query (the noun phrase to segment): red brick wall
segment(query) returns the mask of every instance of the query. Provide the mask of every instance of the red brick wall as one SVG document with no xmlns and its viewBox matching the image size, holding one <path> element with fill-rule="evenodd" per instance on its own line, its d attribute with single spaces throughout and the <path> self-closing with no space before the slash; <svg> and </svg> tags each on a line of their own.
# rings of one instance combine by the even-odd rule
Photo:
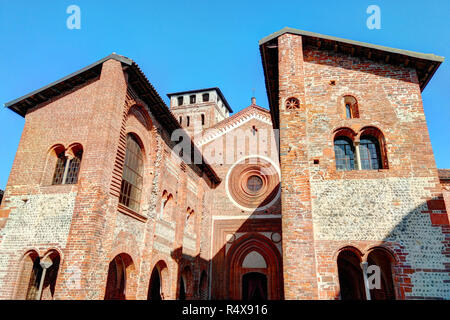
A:
<svg viewBox="0 0 450 320">
<path fill-rule="evenodd" d="M 304 61 L 301 37 L 286 34 L 279 37 L 278 41 L 279 59 L 279 105 L 284 106 L 285 100 L 291 97 L 297 98 L 300 102 L 302 108 L 292 111 L 288 111 L 281 108 L 280 113 L 280 158 L 282 181 L 282 206 L 283 217 L 282 221 L 283 235 L 283 258 L 285 295 L 285 299 L 313 299 L 317 297 L 316 263 L 315 258 L 311 203 L 309 165 L 311 160 L 307 153 L 308 148 L 307 143 L 308 136 L 307 127 L 307 113 L 305 107 L 306 100 L 304 76 Z"/>
<path fill-rule="evenodd" d="M 372 247 L 383 246 L 390 249 L 397 259 L 393 268 L 397 298 L 435 298 L 445 296 L 449 267 L 448 235 L 449 227 L 426 123 L 420 91 L 415 70 L 328 51 L 302 46 L 302 36 L 285 34 L 278 38 L 279 70 L 281 164 L 283 184 L 282 198 L 286 299 L 316 298 L 329 299 L 339 298 L 339 283 L 335 258 L 339 249 L 351 245 L 361 252 L 363 261 Z M 334 132 L 340 128 L 349 128 L 357 134 L 366 126 L 376 127 L 383 133 L 386 145 L 388 169 L 336 172 L 333 144 Z M 348 94 L 358 100 L 359 118 L 346 120 L 344 116 L 344 98 Z M 300 100 L 300 108 L 296 110 L 285 110 L 285 101 L 293 96 Z M 424 276 L 436 282 L 437 290 L 431 290 L 423 283 Z M 426 256 L 421 255 L 424 249 L 416 243 L 431 243 Z"/>
</svg>

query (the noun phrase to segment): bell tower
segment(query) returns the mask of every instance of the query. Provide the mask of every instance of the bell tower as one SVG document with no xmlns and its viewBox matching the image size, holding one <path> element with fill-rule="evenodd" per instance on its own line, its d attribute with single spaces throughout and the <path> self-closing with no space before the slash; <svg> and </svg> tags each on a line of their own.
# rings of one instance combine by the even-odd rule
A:
<svg viewBox="0 0 450 320">
<path fill-rule="evenodd" d="M 217 123 L 229 117 L 231 112 L 233 112 L 226 99 L 219 88 L 216 87 L 210 88 L 187 91 L 167 94 L 170 100 L 170 108 L 175 117 L 183 128 L 192 136 L 196 133 L 198 133 L 213 126 Z"/>
</svg>

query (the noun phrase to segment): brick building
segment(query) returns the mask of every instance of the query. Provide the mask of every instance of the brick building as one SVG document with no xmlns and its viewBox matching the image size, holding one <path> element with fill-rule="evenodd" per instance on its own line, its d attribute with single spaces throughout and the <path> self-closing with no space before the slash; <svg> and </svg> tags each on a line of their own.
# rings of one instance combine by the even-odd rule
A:
<svg viewBox="0 0 450 320">
<path fill-rule="evenodd" d="M 377 46 L 290 29 L 284 29 L 260 41 L 260 47 L 271 111 L 259 107 L 253 98 L 250 106 L 231 116 L 232 110 L 219 87 L 170 93 L 170 110 L 135 62 L 128 58 L 113 54 L 56 82 L 7 104 L 8 108 L 25 118 L 25 125 L 0 209 L 0 299 L 431 299 L 450 299 L 450 226 L 443 193 L 448 188 L 446 171 L 437 171 L 424 115 L 421 92 L 444 59 L 439 57 Z M 379 286 L 370 288 L 370 270 L 380 271 Z"/>
</svg>

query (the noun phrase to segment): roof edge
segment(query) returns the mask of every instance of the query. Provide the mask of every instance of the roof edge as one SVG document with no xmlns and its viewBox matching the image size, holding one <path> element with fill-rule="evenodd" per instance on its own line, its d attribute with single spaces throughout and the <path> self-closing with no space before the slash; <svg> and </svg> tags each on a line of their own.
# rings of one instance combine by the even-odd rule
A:
<svg viewBox="0 0 450 320">
<path fill-rule="evenodd" d="M 9 108 L 15 104 L 32 96 L 38 94 L 43 91 L 80 74 L 101 64 L 111 59 L 119 61 L 127 65 L 132 65 L 133 61 L 126 57 L 120 55 L 113 53 L 81 69 L 66 76 L 47 85 L 31 92 L 23 96 L 3 104 L 5 108 Z M 14 109 L 11 110 L 15 111 Z"/>
<path fill-rule="evenodd" d="M 282 29 L 265 37 L 258 42 L 260 46 L 284 34 L 288 33 L 305 36 L 312 37 L 320 38 L 328 40 L 335 41 L 368 48 L 378 50 L 399 54 L 421 59 L 428 60 L 441 63 L 445 61 L 445 57 L 439 56 L 432 54 L 428 54 L 411 51 L 389 47 L 346 39 L 302 30 L 286 27 Z"/>
</svg>

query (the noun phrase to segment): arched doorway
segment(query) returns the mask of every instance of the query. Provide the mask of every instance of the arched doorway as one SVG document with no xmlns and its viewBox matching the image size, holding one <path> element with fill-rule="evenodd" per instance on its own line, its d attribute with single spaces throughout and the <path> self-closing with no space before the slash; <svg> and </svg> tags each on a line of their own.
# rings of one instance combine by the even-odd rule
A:
<svg viewBox="0 0 450 320">
<path fill-rule="evenodd" d="M 362 270 L 360 265 L 361 261 L 360 257 L 356 255 L 356 253 L 349 249 L 345 249 L 340 252 L 337 259 L 339 279 L 340 289 L 340 294 L 341 300 L 366 300 L 364 281 Z"/>
<path fill-rule="evenodd" d="M 392 267 L 393 257 L 387 252 L 383 249 L 378 248 L 371 251 L 368 256 L 367 261 L 369 266 L 374 265 L 378 266 L 380 269 L 380 287 L 371 289 L 370 294 L 371 300 L 395 300 L 395 294 L 393 282 L 392 271 Z"/>
<path fill-rule="evenodd" d="M 268 297 L 267 296 L 267 276 L 264 274 L 256 272 L 252 272 L 243 275 L 242 284 L 242 288 L 243 300 L 248 301 L 266 301 Z"/>
<path fill-rule="evenodd" d="M 227 256 L 227 282 L 228 286 L 226 289 L 228 294 L 227 298 L 235 300 L 252 299 L 278 300 L 283 298 L 283 287 L 281 257 L 280 252 L 271 240 L 262 235 L 255 233 L 249 233 L 235 241 L 228 251 Z"/>
<path fill-rule="evenodd" d="M 123 253 L 116 256 L 109 264 L 107 281 L 104 300 L 126 300 L 126 293 L 127 281 L 134 266 L 133 262 L 130 256 Z"/>
</svg>

